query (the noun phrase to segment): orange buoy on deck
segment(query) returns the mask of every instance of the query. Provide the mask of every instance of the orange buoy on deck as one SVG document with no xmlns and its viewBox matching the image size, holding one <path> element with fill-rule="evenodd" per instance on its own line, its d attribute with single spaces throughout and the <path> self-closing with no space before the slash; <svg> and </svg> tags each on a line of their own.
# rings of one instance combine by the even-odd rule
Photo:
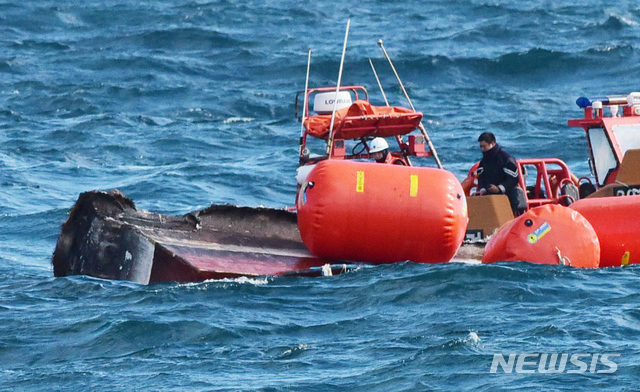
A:
<svg viewBox="0 0 640 392">
<path fill-rule="evenodd" d="M 558 205 L 549 204 L 534 208 L 505 224 L 494 234 L 487 244 L 482 259 L 482 263 L 491 263 L 501 261 L 525 261 L 540 264 L 561 264 L 587 268 L 598 268 L 601 250 L 599 241 L 596 232 L 588 220 L 579 213 L 574 210 Z"/>
<path fill-rule="evenodd" d="M 626 196 L 622 197 L 605 197 L 581 199 L 571 204 L 569 208 L 576 210 L 590 222 L 598 236 L 601 248 L 600 267 L 619 266 L 629 264 L 640 264 L 640 196 Z"/>
<path fill-rule="evenodd" d="M 326 160 L 319 163 L 308 175 L 300 190 L 297 202 L 298 225 L 303 242 L 311 252 L 318 257 L 377 263 L 385 263 L 408 260 L 424 263 L 437 263 L 450 261 L 463 242 L 467 223 L 466 201 L 460 183 L 452 173 L 441 169 L 339 160 Z"/>
</svg>

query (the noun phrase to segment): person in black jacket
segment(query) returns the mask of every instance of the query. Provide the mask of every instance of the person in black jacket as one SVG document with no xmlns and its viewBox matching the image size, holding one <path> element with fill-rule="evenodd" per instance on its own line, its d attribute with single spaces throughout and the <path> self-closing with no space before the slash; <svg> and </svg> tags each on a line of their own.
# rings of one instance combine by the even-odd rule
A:
<svg viewBox="0 0 640 392">
<path fill-rule="evenodd" d="M 526 207 L 526 202 L 516 189 L 519 181 L 519 171 L 517 167 L 515 158 L 500 147 L 496 142 L 494 134 L 490 132 L 484 132 L 479 136 L 478 140 L 483 156 L 477 171 L 478 177 L 478 185 L 476 195 L 495 194 L 504 194 L 508 196 L 513 211 L 515 215 L 519 215 Z"/>
</svg>

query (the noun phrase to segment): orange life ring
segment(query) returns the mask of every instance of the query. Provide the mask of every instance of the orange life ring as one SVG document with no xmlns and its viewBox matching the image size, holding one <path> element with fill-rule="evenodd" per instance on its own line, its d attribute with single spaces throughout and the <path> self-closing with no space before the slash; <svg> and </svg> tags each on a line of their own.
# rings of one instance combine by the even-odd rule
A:
<svg viewBox="0 0 640 392">
<path fill-rule="evenodd" d="M 471 190 L 475 187 L 477 188 L 478 183 L 478 179 L 477 170 L 481 162 L 476 162 L 470 169 L 466 178 L 461 183 L 463 189 L 466 196 L 471 196 Z"/>
</svg>

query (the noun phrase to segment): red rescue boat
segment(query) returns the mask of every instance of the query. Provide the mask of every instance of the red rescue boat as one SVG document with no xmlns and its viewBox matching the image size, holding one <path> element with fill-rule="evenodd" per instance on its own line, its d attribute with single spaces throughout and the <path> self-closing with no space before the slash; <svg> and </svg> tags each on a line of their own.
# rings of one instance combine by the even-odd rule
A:
<svg viewBox="0 0 640 392">
<path fill-rule="evenodd" d="M 587 138 L 593 179 L 585 176 L 578 179 L 570 173 L 565 163 L 557 159 L 523 159 L 518 161 L 521 170 L 535 164 L 537 176 L 533 184 L 526 183 L 523 174 L 520 184 L 522 191 L 528 190 L 526 197 L 529 211 L 503 225 L 487 244 L 482 262 L 509 261 L 519 260 L 547 264 L 564 264 L 570 257 L 563 258 L 562 254 L 576 254 L 575 259 L 581 261 L 570 265 L 588 267 L 606 267 L 640 263 L 640 153 L 640 93 L 591 99 L 579 98 L 576 103 L 584 110 L 584 118 L 569 120 L 569 126 L 584 128 Z M 470 222 L 481 213 L 473 209 L 482 204 L 483 197 L 471 197 L 469 205 Z M 527 239 L 543 229 L 545 236 L 544 240 L 526 243 Z M 570 207 L 548 208 L 556 204 Z M 547 169 L 548 164 L 556 165 L 554 169 Z M 522 242 L 523 246 L 513 246 L 517 242 Z M 585 254 L 592 254 L 590 262 Z"/>
<path fill-rule="evenodd" d="M 466 201 L 461 184 L 452 173 L 443 169 L 427 133 L 421 122 L 423 114 L 415 109 L 397 106 L 375 106 L 370 103 L 367 89 L 359 85 L 341 86 L 307 88 L 296 95 L 296 117 L 298 117 L 298 108 L 302 107 L 300 149 L 296 203 L 298 226 L 303 243 L 313 255 L 326 259 L 378 263 L 409 261 L 428 263 L 449 262 L 462 244 L 468 219 Z M 438 167 L 416 166 L 412 158 L 433 158 Z"/>
</svg>

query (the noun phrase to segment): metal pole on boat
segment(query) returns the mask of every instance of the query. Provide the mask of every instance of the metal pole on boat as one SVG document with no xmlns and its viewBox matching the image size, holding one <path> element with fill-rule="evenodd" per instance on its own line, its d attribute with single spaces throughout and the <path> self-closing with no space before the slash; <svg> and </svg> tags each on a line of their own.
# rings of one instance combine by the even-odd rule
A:
<svg viewBox="0 0 640 392">
<path fill-rule="evenodd" d="M 336 89 L 336 93 L 334 99 L 334 105 L 331 119 L 329 137 L 327 148 L 327 156 L 330 157 L 333 148 L 334 132 L 333 133 L 339 91 L 340 91 L 340 87 L 343 69 L 344 60 L 346 51 L 347 44 L 350 25 L 350 19 L 348 19 L 345 35 L 343 48 Z"/>
<path fill-rule="evenodd" d="M 397 79 L 402 90 L 412 109 L 412 110 L 416 111 L 409 96 L 389 56 L 383 44 L 383 40 L 378 40 L 378 44 L 381 48 L 391 67 L 393 72 Z M 421 121 L 419 127 L 419 128 L 423 136 L 424 136 L 436 162 L 437 166 L 441 169 L 443 168 L 442 164 L 432 143 Z"/>
<path fill-rule="evenodd" d="M 380 81 L 376 70 L 373 64 L 371 59 L 369 57 L 369 62 L 370 64 L 376 80 L 385 102 L 386 106 L 388 107 L 390 106 L 383 88 Z M 402 145 L 403 141 L 401 136 L 397 135 L 395 137 L 399 145 Z M 404 154 L 408 164 L 409 164 L 410 167 L 412 164 L 408 154 Z"/>
<path fill-rule="evenodd" d="M 305 128 L 304 124 L 305 120 L 308 115 L 308 96 L 307 98 L 308 91 L 308 87 L 310 71 L 311 53 L 311 48 L 308 51 L 308 62 L 307 66 L 305 86 L 303 110 L 302 111 L 301 125 L 300 142 L 299 156 L 302 157 L 303 139 Z"/>
</svg>

